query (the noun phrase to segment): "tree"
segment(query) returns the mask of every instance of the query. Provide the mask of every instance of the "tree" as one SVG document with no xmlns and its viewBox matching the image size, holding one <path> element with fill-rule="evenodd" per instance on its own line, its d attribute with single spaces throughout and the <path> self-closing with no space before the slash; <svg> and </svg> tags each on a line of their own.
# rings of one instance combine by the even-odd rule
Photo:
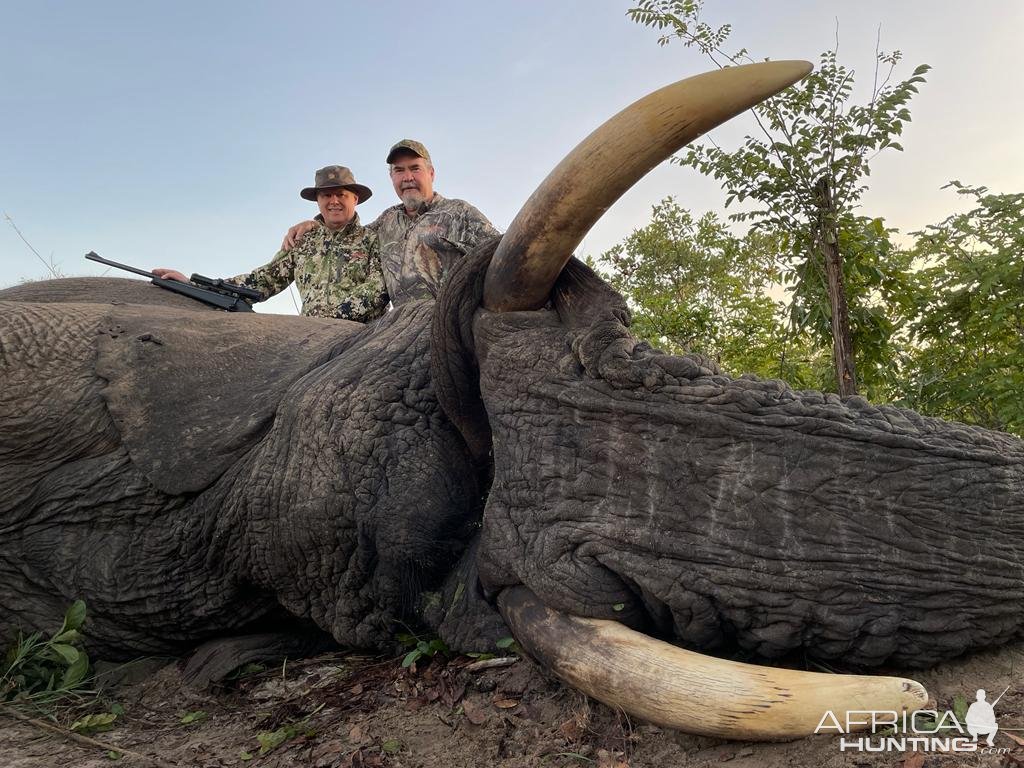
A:
<svg viewBox="0 0 1024 768">
<path fill-rule="evenodd" d="M 742 239 L 731 234 L 725 222 L 711 212 L 697 219 L 669 197 L 653 208 L 651 222 L 591 262 L 615 288 L 628 297 L 633 316 L 632 329 L 638 336 L 672 353 L 699 352 L 715 359 L 724 369 L 736 375 L 750 371 L 766 377 L 781 378 L 803 387 L 820 386 L 822 363 L 807 335 L 788 332 L 784 304 L 770 294 L 779 282 L 779 240 L 765 232 L 753 231 Z"/>
<path fill-rule="evenodd" d="M 908 327 L 912 345 L 903 363 L 906 369 L 901 403 L 923 412 L 1024 435 L 1024 233 L 1024 194 L 990 194 L 985 187 L 970 187 L 952 181 L 957 193 L 973 198 L 977 206 L 966 213 L 954 215 L 919 232 L 911 254 L 922 267 L 913 274 L 917 284 L 908 309 L 914 316 Z"/>
<path fill-rule="evenodd" d="M 888 374 L 877 367 L 898 323 L 884 320 L 878 310 L 882 292 L 892 291 L 906 281 L 898 266 L 881 261 L 890 248 L 873 251 L 861 247 L 873 237 L 888 239 L 882 222 L 854 213 L 864 192 L 872 158 L 885 149 L 903 150 L 897 139 L 911 115 L 906 107 L 930 67 L 921 64 L 907 80 L 889 85 L 902 54 L 876 51 L 876 70 L 871 94 L 866 104 L 853 103 L 854 72 L 838 63 L 835 49 L 822 54 L 818 68 L 802 82 L 752 109 L 763 138 L 747 136 L 742 146 L 729 152 L 713 142 L 692 146 L 672 161 L 691 167 L 720 181 L 727 194 L 726 205 L 748 201 L 754 206 L 730 217 L 786 239 L 789 255 L 781 276 L 792 289 L 792 321 L 797 330 L 810 332 L 823 346 L 833 346 L 838 390 L 844 395 L 856 392 L 856 376 L 850 355 L 856 356 L 861 379 L 870 389 Z M 636 22 L 665 31 L 658 44 L 679 40 L 687 47 L 695 47 L 719 67 L 753 61 L 744 48 L 731 55 L 723 49 L 733 29 L 729 24 L 714 28 L 701 20 L 702 0 L 642 0 L 627 13 Z"/>
</svg>

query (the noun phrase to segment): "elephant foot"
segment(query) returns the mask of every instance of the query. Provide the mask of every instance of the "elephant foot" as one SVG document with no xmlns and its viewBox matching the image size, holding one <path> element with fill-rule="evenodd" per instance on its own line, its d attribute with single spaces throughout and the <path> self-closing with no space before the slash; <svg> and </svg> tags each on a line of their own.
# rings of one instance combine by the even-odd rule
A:
<svg viewBox="0 0 1024 768">
<path fill-rule="evenodd" d="M 326 633 L 314 632 L 303 634 L 282 632 L 278 633 L 263 633 L 211 640 L 198 647 L 187 660 L 181 677 L 188 687 L 202 690 L 222 680 L 234 670 L 248 663 L 279 662 L 288 657 L 307 657 L 338 646 Z"/>
<path fill-rule="evenodd" d="M 463 554 L 458 563 L 437 592 L 427 593 L 422 599 L 421 612 L 423 619 L 446 643 L 451 649 L 463 652 L 495 652 L 497 641 L 512 634 L 494 606 L 486 599 L 480 584 L 477 562 L 479 539 L 475 538 Z"/>
</svg>

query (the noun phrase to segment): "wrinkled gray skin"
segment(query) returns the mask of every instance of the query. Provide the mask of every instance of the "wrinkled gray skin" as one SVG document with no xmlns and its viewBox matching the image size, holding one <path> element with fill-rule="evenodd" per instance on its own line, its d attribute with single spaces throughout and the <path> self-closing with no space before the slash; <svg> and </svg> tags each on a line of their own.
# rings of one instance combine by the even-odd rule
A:
<svg viewBox="0 0 1024 768">
<path fill-rule="evenodd" d="M 795 392 L 777 381 L 726 378 L 701 358 L 664 356 L 630 338 L 623 301 L 585 268 L 572 261 L 555 288 L 553 309 L 497 315 L 479 308 L 481 278 L 491 251 L 484 246 L 465 261 L 437 300 L 405 304 L 372 327 L 338 321 L 207 312 L 145 284 L 100 279 L 38 284 L 0 292 L 3 379 L 0 439 L 0 622 L 45 627 L 77 596 L 89 603 L 89 642 L 107 656 L 179 651 L 208 638 L 237 632 L 281 611 L 312 621 L 344 645 L 383 646 L 397 624 L 427 620 L 454 648 L 487 650 L 506 630 L 488 602 L 506 586 L 527 584 L 550 606 L 578 615 L 611 618 L 703 650 L 743 650 L 772 659 L 794 650 L 849 664 L 923 666 L 974 648 L 1005 642 L 1021 633 L 1024 590 L 1024 443 L 1011 436 L 812 392 Z"/>
</svg>

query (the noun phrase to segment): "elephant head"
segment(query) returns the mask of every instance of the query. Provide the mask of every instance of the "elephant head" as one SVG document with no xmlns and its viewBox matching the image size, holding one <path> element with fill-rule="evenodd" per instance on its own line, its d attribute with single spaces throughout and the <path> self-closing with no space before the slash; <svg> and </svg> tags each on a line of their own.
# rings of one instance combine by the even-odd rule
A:
<svg viewBox="0 0 1024 768">
<path fill-rule="evenodd" d="M 919 666 L 1018 636 L 1024 565 L 1024 443 L 1010 436 L 751 378 L 731 379 L 699 356 L 666 356 L 631 338 L 624 301 L 570 254 L 594 220 L 643 174 L 690 139 L 804 76 L 805 63 L 779 62 L 724 70 L 673 84 L 630 106 L 591 135 L 551 173 L 500 240 L 482 246 L 456 267 L 437 299 L 405 303 L 372 327 L 304 318 L 242 317 L 187 309 L 82 301 L 82 282 L 9 290 L 1 341 L 7 369 L 0 482 L 0 614 L 37 622 L 67 599 L 84 596 L 92 608 L 91 642 L 105 652 L 166 651 L 241 628 L 281 607 L 351 645 L 385 644 L 396 622 L 425 618 L 458 648 L 505 631 L 494 605 L 524 647 L 574 686 L 648 720 L 699 733 L 746 738 L 776 738 L 808 733 L 825 709 L 899 709 L 924 703 L 923 687 L 899 678 L 819 675 L 722 661 L 666 644 L 671 639 L 701 651 L 740 651 L 770 659 L 794 652 L 861 665 Z"/>
</svg>

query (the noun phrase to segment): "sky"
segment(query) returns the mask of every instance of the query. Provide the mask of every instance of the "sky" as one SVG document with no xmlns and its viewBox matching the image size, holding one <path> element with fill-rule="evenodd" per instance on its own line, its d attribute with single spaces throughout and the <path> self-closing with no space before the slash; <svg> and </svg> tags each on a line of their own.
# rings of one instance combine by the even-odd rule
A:
<svg viewBox="0 0 1024 768">
<path fill-rule="evenodd" d="M 346 164 L 375 194 L 358 209 L 364 224 L 397 201 L 384 163 L 388 147 L 401 138 L 420 139 L 432 152 L 438 193 L 471 201 L 502 231 L 546 174 L 588 133 L 629 103 L 668 83 L 713 68 L 699 53 L 677 42 L 659 48 L 657 32 L 628 20 L 629 0 L 561 0 L 390 2 L 140 2 L 0 1 L 0 210 L 46 260 L 67 276 L 101 274 L 105 268 L 82 259 L 87 251 L 145 268 L 170 267 L 217 277 L 241 273 L 271 260 L 288 226 L 316 214 L 315 205 L 298 197 L 321 165 Z M 734 25 L 728 48 L 746 47 L 755 58 L 816 60 L 839 39 L 839 60 L 856 70 L 862 97 L 870 88 L 876 43 L 905 55 L 896 77 L 907 77 L 920 62 L 934 67 L 910 107 L 914 119 L 903 134 L 904 153 L 888 152 L 876 158 L 862 211 L 908 233 L 965 208 L 956 194 L 940 188 L 952 178 L 1007 193 L 1024 190 L 1024 102 L 1019 64 L 1024 15 L 1021 0 L 783 1 L 707 0 L 703 14 L 709 23 Z M 724 195 L 715 181 L 667 163 L 655 169 L 610 209 L 587 236 L 576 255 L 597 255 L 649 221 L 651 206 L 670 194 L 693 211 L 723 210 Z M 50 275 L 6 219 L 0 218 L 0 287 Z M 719 145 L 735 146 L 757 126 L 744 114 L 712 132 Z M 294 313 L 296 300 L 285 293 L 260 306 L 267 311 Z"/>
</svg>

